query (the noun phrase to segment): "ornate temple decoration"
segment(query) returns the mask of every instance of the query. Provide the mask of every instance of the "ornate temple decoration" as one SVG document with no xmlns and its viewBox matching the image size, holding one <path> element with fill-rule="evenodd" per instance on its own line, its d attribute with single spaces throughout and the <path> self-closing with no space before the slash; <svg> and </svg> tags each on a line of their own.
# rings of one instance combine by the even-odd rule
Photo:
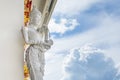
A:
<svg viewBox="0 0 120 80">
<path fill-rule="evenodd" d="M 24 26 L 28 26 L 27 25 L 29 21 L 29 17 L 31 9 L 32 4 L 32 0 L 24 0 Z M 24 61 L 24 80 L 28 80 L 30 76 L 29 73 L 28 67 L 27 66 L 25 60 Z M 26 49 L 27 45 L 26 43 L 24 46 L 24 49 Z M 24 54 L 25 54 L 25 53 L 24 52 Z"/>
<path fill-rule="evenodd" d="M 53 44 L 53 41 L 50 39 L 49 34 L 48 26 L 44 24 L 45 25 L 39 26 L 40 24 L 41 18 L 42 16 L 40 11 L 34 6 L 33 7 L 33 8 L 31 12 L 30 13 L 30 20 L 28 25 L 26 26 L 28 27 L 22 27 L 22 30 L 21 30 L 26 44 L 29 45 L 27 49 L 25 51 L 26 55 L 25 53 L 25 59 L 27 66 L 29 70 L 30 78 L 32 80 L 43 80 L 44 72 L 45 61 L 44 57 L 45 59 L 44 54 L 45 52 L 50 49 Z"/>
<path fill-rule="evenodd" d="M 53 44 L 53 42 L 50 38 L 50 36 L 48 26 L 47 26 L 51 16 L 53 10 L 55 6 L 57 0 L 39 0 L 37 1 L 41 3 L 40 4 L 39 6 L 38 4 L 36 8 L 36 5 L 38 3 L 34 3 L 35 4 L 33 7 L 32 3 L 33 3 L 31 0 L 24 0 L 24 27 L 22 27 L 21 31 L 23 35 L 23 38 L 25 42 L 24 51 L 24 80 L 43 80 L 44 72 L 45 61 L 45 57 L 44 55 L 46 51 L 50 49 Z M 39 7 L 39 9 L 37 8 L 38 7 Z"/>
<path fill-rule="evenodd" d="M 32 0 L 24 0 L 24 25 L 26 26 L 29 20 L 30 11 L 31 11 Z"/>
</svg>

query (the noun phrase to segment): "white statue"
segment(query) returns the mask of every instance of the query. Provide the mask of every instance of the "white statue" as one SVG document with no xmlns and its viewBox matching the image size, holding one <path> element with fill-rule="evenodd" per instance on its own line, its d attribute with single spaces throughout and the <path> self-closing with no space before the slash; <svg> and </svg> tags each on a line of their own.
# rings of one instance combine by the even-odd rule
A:
<svg viewBox="0 0 120 80">
<path fill-rule="evenodd" d="M 49 38 L 49 31 L 47 26 L 46 25 L 40 26 L 39 27 L 41 19 L 41 14 L 39 10 L 34 6 L 33 7 L 33 8 L 30 14 L 30 21 L 27 27 L 22 27 L 22 31 L 24 39 L 26 44 L 29 44 L 29 46 L 26 50 L 26 55 L 25 59 L 29 70 L 31 80 L 43 80 L 44 72 L 44 68 L 45 64 L 44 55 L 45 51 L 46 51 L 51 48 L 51 45 L 53 45 L 53 41 L 50 39 Z"/>
</svg>

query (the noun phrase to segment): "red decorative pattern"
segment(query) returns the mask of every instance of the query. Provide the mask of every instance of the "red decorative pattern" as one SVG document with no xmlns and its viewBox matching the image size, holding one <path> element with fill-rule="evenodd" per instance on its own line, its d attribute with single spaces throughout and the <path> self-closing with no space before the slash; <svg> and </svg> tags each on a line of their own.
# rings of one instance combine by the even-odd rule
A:
<svg viewBox="0 0 120 80">
<path fill-rule="evenodd" d="M 29 17 L 31 9 L 32 4 L 32 0 L 24 0 L 24 26 L 27 26 L 27 24 L 29 21 Z M 30 74 L 29 76 L 29 71 L 27 67 L 26 62 L 24 62 L 24 80 L 29 80 Z M 24 48 L 26 48 L 26 44 L 25 43 Z"/>
</svg>

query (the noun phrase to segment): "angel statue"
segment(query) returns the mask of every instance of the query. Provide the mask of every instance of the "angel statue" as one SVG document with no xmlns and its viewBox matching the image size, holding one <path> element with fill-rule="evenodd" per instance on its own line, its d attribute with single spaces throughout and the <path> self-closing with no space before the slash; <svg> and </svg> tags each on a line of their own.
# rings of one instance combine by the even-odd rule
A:
<svg viewBox="0 0 120 80">
<path fill-rule="evenodd" d="M 29 45 L 29 46 L 26 50 L 25 60 L 27 64 L 27 68 L 28 67 L 31 80 L 43 80 L 44 72 L 45 61 L 44 57 L 44 53 L 49 49 L 50 49 L 53 44 L 53 42 L 49 37 L 49 33 L 48 26 L 44 24 L 45 25 L 39 26 L 40 25 L 41 17 L 41 13 L 34 5 L 33 8 L 31 12 L 30 13 L 30 21 L 28 25 L 26 26 L 28 27 L 22 27 L 21 32 L 22 30 L 23 37 L 25 41 L 25 43 Z"/>
</svg>

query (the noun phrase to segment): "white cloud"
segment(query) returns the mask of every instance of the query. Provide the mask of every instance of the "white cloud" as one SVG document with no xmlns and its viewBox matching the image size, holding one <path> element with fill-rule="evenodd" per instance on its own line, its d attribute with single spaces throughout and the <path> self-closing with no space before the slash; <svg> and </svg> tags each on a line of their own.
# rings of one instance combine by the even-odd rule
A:
<svg viewBox="0 0 120 80">
<path fill-rule="evenodd" d="M 120 31 L 119 32 L 120 28 L 120 18 L 119 20 L 118 16 L 110 16 L 106 14 L 101 14 L 103 15 L 95 15 L 97 16 L 95 20 L 96 20 L 97 24 L 97 27 L 94 27 L 94 28 L 82 33 L 73 35 L 72 36 L 56 39 L 54 39 L 54 44 L 50 50 L 49 53 L 59 53 L 60 51 L 61 53 L 64 51 L 68 51 L 73 48 L 83 46 L 83 45 L 88 43 L 92 43 L 98 48 L 102 48 L 104 52 L 103 51 L 104 56 L 110 57 L 114 60 L 115 64 L 115 65 L 120 63 L 120 57 L 119 59 L 120 53 L 119 55 L 120 49 L 119 50 L 120 46 L 120 35 L 119 37 Z M 61 69 L 62 71 L 61 67 L 62 63 L 61 63 L 63 60 L 63 56 L 60 56 L 58 54 L 55 55 L 58 55 L 57 57 L 49 56 L 50 54 L 45 54 L 48 55 L 49 57 L 47 62 L 49 63 L 46 63 L 47 69 L 46 67 L 47 71 L 45 72 L 48 72 L 46 76 L 45 77 L 46 80 L 49 79 L 49 80 L 53 80 L 54 77 L 55 79 L 55 80 L 59 80 L 61 76 Z M 84 55 L 84 57 L 82 54 L 81 58 L 82 60 L 88 58 L 89 54 L 88 56 Z M 87 50 L 86 52 L 90 53 L 90 51 Z M 98 50 L 94 49 L 99 52 L 99 50 L 97 49 Z M 115 77 L 118 78 L 119 78 L 119 76 Z M 88 47 L 89 50 L 90 50 L 89 48 L 91 47 Z M 67 53 L 62 53 L 64 54 L 66 54 Z M 56 77 L 57 77 L 59 78 L 56 79 Z M 93 52 L 92 50 L 91 54 Z M 52 59 L 52 63 L 51 61 Z M 117 78 L 116 80 L 118 80 Z M 93 51 L 93 48 L 92 49 Z M 83 50 L 84 52 L 84 49 Z M 55 54 L 53 54 L 52 54 L 53 55 Z M 107 65 L 107 62 L 106 63 Z M 54 69 L 56 70 L 53 70 Z"/>
<path fill-rule="evenodd" d="M 94 48 L 89 45 L 89 46 L 87 45 L 85 46 L 84 46 L 81 48 L 76 48 L 70 51 L 70 54 L 65 58 L 64 63 L 63 70 L 64 74 L 62 79 L 60 80 L 119 80 L 120 75 L 117 75 L 118 70 L 116 69 L 114 64 L 112 60 L 110 58 L 106 58 L 102 52 L 101 50 Z"/>
<path fill-rule="evenodd" d="M 62 70 L 61 72 L 62 68 L 61 64 L 62 66 L 62 60 L 65 58 L 63 56 L 58 54 L 52 53 L 46 52 L 48 53 L 45 53 L 46 62 L 45 69 L 45 73 L 44 80 L 49 80 L 47 79 L 52 80 L 59 80 L 62 76 Z"/>
<path fill-rule="evenodd" d="M 64 18 L 60 19 L 60 22 L 58 23 L 56 23 L 56 19 L 53 19 L 53 17 L 50 21 L 49 26 L 50 32 L 53 33 L 58 33 L 63 34 L 68 31 L 74 30 L 79 24 L 77 20 L 75 19 L 68 19 Z"/>
<path fill-rule="evenodd" d="M 67 15 L 74 15 L 79 13 L 85 10 L 90 8 L 93 4 L 98 3 L 104 0 L 58 0 L 55 10 L 55 13 L 59 13 Z"/>
<path fill-rule="evenodd" d="M 86 43 L 93 43 L 99 47 L 102 47 L 101 45 L 105 45 L 103 47 L 109 47 L 109 49 L 106 49 L 107 54 L 105 55 L 109 55 L 108 56 L 113 58 L 118 64 L 118 59 L 120 62 L 120 58 L 118 56 L 120 51 L 119 46 L 120 48 L 119 42 L 120 44 L 120 35 L 119 37 L 120 31 L 119 33 L 120 27 L 119 28 L 120 24 L 120 20 L 113 16 L 107 16 L 109 15 L 102 16 L 98 15 L 96 16 L 100 16 L 96 18 L 96 20 L 99 19 L 99 21 L 97 25 L 98 26 L 90 30 L 80 34 L 76 34 L 71 36 L 59 39 L 54 39 L 54 44 L 51 49 L 50 51 L 56 53 L 66 50 L 68 51 L 70 49 L 74 48 L 78 46 L 81 46 Z M 113 50 L 112 51 L 112 52 L 109 51 Z M 112 56 L 113 55 L 115 56 Z"/>
<path fill-rule="evenodd" d="M 66 61 L 65 68 L 67 65 L 72 66 L 69 71 L 71 71 L 70 74 L 66 73 L 66 71 L 63 80 L 67 77 L 70 77 L 70 75 L 77 77 L 73 79 L 74 80 L 79 80 L 81 79 L 75 79 L 80 77 L 77 75 L 79 74 L 72 74 L 72 70 L 79 68 L 79 64 L 76 64 L 75 59 L 76 61 L 79 57 L 79 61 L 86 61 L 85 63 L 89 64 L 88 65 L 92 65 L 86 62 L 89 62 L 88 57 L 90 60 L 95 59 L 93 62 L 96 65 L 92 66 L 88 66 L 91 68 L 85 67 L 86 68 L 82 67 L 87 65 L 86 64 L 82 63 L 84 65 L 80 65 L 83 69 L 84 70 L 79 69 L 85 73 L 80 75 L 82 76 L 79 76 L 85 79 L 82 79 L 81 80 L 85 80 L 87 73 L 86 75 L 85 71 L 88 70 L 88 75 L 91 75 L 89 76 L 86 77 L 92 77 L 91 76 L 95 77 L 95 78 L 90 80 L 98 80 L 97 77 L 99 77 L 97 73 L 95 71 L 93 72 L 90 70 L 97 70 L 105 68 L 105 64 L 107 69 L 105 71 L 107 72 L 102 72 L 100 73 L 104 73 L 100 75 L 103 76 L 103 74 L 109 74 L 113 71 L 113 72 L 116 71 L 114 67 L 113 68 L 114 64 L 112 64 L 112 61 L 107 60 L 105 61 L 106 56 L 112 58 L 115 63 L 115 65 L 120 63 L 120 57 L 119 59 L 120 53 L 119 55 L 120 49 L 120 35 L 119 37 L 120 31 L 120 18 L 117 17 L 119 16 L 113 16 L 112 14 L 108 15 L 105 13 L 100 12 L 100 14 L 95 15 L 91 15 L 91 19 L 95 20 L 96 24 L 97 23 L 95 27 L 85 32 L 67 37 L 56 39 L 54 39 L 54 44 L 51 49 L 50 52 L 51 53 L 58 53 L 64 51 L 68 51 L 73 48 L 82 46 L 83 45 L 87 43 L 93 43 L 96 47 L 103 48 L 104 50 L 103 55 L 100 51 L 100 53 L 97 53 L 101 50 L 95 49 L 96 51 L 92 50 L 94 49 L 89 46 L 87 51 L 84 47 L 83 49 L 83 52 L 80 50 L 81 51 L 76 50 L 78 51 L 80 56 L 74 55 L 74 51 L 73 49 L 73 54 L 72 56 L 72 52 L 67 59 L 68 61 L 67 63 Z M 58 0 L 57 7 L 56 5 L 55 13 L 60 13 L 61 16 L 61 14 L 68 15 L 72 16 L 82 12 L 88 9 L 95 4 L 105 0 Z M 61 63 L 63 60 L 63 56 L 60 56 L 56 54 L 57 56 L 57 57 L 52 55 L 47 59 L 46 68 L 47 66 L 46 75 L 47 74 L 45 78 L 47 80 L 47 79 L 51 80 L 56 79 L 54 80 L 59 80 L 61 76 Z M 50 22 L 49 26 L 50 28 L 50 32 L 58 33 L 63 34 L 68 31 L 71 30 L 75 29 L 77 27 L 73 25 L 72 19 L 70 22 L 72 24 L 71 26 L 66 26 L 66 22 L 67 24 L 69 21 L 69 20 L 64 18 L 62 19 L 61 19 L 60 23 L 56 23 L 56 19 L 52 19 Z M 103 67 L 101 68 L 96 69 L 97 63 L 99 63 L 98 60 L 99 60 L 104 63 L 103 65 L 98 64 L 98 65 Z M 120 78 L 120 76 L 116 75 L 117 76 L 115 80 L 119 80 Z M 87 54 L 83 55 L 80 53 L 85 53 Z M 98 59 L 93 58 L 97 56 Z M 78 22 L 75 18 L 76 23 L 78 23 Z M 72 64 L 70 63 L 74 61 L 74 63 Z M 110 79 L 105 79 L 106 80 L 112 80 Z M 92 49 L 90 51 L 89 47 L 90 48 Z M 76 67 L 77 68 L 72 68 L 72 67 Z M 73 64 L 75 65 L 77 66 L 73 66 Z M 105 80 L 104 79 L 100 79 L 101 80 Z M 72 29 L 70 27 L 72 26 Z M 78 69 L 76 70 L 80 71 Z M 82 27 L 84 26 L 79 26 Z M 62 53 L 65 54 L 67 53 Z M 99 57 L 102 56 L 104 57 Z M 110 72 L 108 71 L 111 70 Z M 49 55 L 48 53 L 47 55 Z M 71 54 L 71 58 L 70 56 Z M 103 71 L 102 69 L 101 71 Z M 100 71 L 96 71 L 98 72 Z M 111 77 L 113 76 L 109 76 Z M 68 80 L 70 80 L 69 78 Z M 76 56 L 78 57 L 75 57 Z M 95 61 L 97 62 L 94 62 Z M 109 66 L 110 65 L 112 66 Z M 95 66 L 95 69 L 94 68 Z M 111 74 L 112 75 L 113 73 Z"/>
</svg>

